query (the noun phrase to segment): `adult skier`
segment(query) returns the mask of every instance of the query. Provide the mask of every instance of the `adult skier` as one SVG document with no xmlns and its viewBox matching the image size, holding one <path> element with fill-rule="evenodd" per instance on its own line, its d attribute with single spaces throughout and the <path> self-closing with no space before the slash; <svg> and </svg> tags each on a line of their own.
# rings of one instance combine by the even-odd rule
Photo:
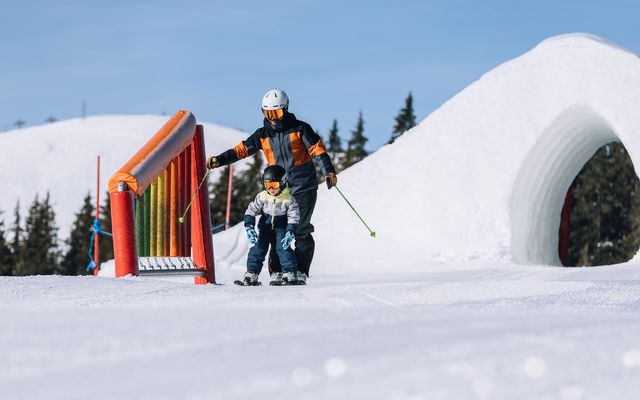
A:
<svg viewBox="0 0 640 400">
<path fill-rule="evenodd" d="M 318 183 L 312 157 L 318 160 L 327 185 L 330 190 L 337 182 L 337 174 L 322 140 L 308 123 L 297 119 L 295 115 L 288 111 L 289 99 L 285 92 L 279 89 L 272 89 L 263 96 L 261 107 L 264 116 L 263 125 L 237 146 L 207 160 L 207 167 L 211 169 L 227 165 L 254 154 L 261 149 L 269 165 L 281 165 L 287 173 L 290 190 L 300 208 L 300 218 L 299 227 L 295 236 L 295 253 L 298 264 L 298 272 L 297 277 L 300 283 L 306 283 L 315 249 L 315 244 L 312 234 L 314 230 L 311 219 L 316 203 Z M 269 259 L 269 268 L 273 282 L 282 278 L 281 267 L 275 249 L 276 244 L 272 243 Z"/>
</svg>

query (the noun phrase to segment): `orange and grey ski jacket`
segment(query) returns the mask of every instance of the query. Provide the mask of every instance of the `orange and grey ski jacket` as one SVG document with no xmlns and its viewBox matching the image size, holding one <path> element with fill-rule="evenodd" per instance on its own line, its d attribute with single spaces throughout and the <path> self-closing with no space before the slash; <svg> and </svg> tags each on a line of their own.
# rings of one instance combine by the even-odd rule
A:
<svg viewBox="0 0 640 400">
<path fill-rule="evenodd" d="M 264 126 L 258 129 L 249 137 L 233 148 L 228 150 L 217 156 L 220 165 L 227 165 L 254 154 L 259 150 L 263 151 L 269 165 L 279 165 L 286 169 L 291 194 L 295 194 L 309 190 L 316 190 L 318 186 L 315 169 L 312 160 L 313 156 L 319 161 L 323 174 L 336 171 L 326 150 L 324 144 L 319 135 L 315 133 L 308 123 L 296 119 L 295 115 L 291 113 L 286 113 L 283 118 L 274 128 L 268 120 L 264 118 Z"/>
</svg>

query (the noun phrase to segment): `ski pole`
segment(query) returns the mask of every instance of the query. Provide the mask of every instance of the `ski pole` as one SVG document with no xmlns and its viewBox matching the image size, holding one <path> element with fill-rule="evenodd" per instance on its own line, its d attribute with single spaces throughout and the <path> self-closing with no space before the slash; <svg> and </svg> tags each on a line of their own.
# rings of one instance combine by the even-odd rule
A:
<svg viewBox="0 0 640 400">
<path fill-rule="evenodd" d="M 193 194 L 190 201 L 187 206 L 182 216 L 178 219 L 180 224 L 184 223 L 185 219 L 184 218 L 186 214 L 190 208 L 196 196 L 200 190 L 200 189 L 206 180 L 207 177 L 211 170 L 212 169 L 207 169 L 207 170 L 195 192 Z"/>
<path fill-rule="evenodd" d="M 349 201 L 344 195 L 338 187 L 337 185 L 334 185 L 335 189 L 337 189 L 339 193 L 345 201 L 351 208 L 365 226 L 369 231 L 370 232 L 370 236 L 374 238 L 376 237 L 376 233 L 369 227 L 360 215 Z"/>
</svg>

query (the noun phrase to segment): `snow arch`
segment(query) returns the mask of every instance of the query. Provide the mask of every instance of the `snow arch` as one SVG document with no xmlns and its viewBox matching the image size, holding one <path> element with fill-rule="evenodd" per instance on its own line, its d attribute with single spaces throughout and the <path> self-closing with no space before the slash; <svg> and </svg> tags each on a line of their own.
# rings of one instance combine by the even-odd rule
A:
<svg viewBox="0 0 640 400">
<path fill-rule="evenodd" d="M 635 167 L 640 165 L 640 60 L 637 54 L 592 35 L 570 34 L 547 39 L 530 51 L 493 69 L 452 98 L 391 145 L 385 146 L 366 159 L 340 174 L 340 184 L 378 234 L 376 241 L 370 240 L 337 195 L 321 191 L 314 220 L 317 230 L 316 241 L 326 241 L 330 247 L 337 237 L 349 237 L 349 245 L 337 249 L 324 261 L 332 265 L 344 258 L 348 264 L 363 262 L 395 265 L 400 254 L 404 263 L 421 265 L 425 259 L 437 260 L 508 259 L 523 263 L 560 265 L 557 251 L 560 216 L 566 190 L 581 168 L 599 147 L 609 142 L 622 141 Z"/>
<path fill-rule="evenodd" d="M 515 182 L 511 199 L 512 253 L 515 260 L 521 262 L 529 262 L 552 265 L 561 265 L 558 253 L 558 228 L 560 224 L 560 215 L 567 189 L 586 162 L 604 144 L 620 140 L 607 121 L 586 106 L 579 106 L 562 114 L 545 130 L 527 156 L 520 168 Z"/>
</svg>

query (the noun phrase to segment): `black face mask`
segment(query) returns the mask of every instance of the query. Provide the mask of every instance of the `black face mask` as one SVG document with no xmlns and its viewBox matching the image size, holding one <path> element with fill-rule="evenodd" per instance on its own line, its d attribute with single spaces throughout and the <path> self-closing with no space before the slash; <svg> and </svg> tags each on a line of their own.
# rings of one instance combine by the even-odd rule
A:
<svg viewBox="0 0 640 400">
<path fill-rule="evenodd" d="M 274 121 L 264 118 L 263 122 L 265 127 L 266 128 L 272 131 L 277 132 L 284 131 L 286 124 L 286 123 L 290 118 L 290 114 L 286 111 L 282 119 Z"/>
</svg>

